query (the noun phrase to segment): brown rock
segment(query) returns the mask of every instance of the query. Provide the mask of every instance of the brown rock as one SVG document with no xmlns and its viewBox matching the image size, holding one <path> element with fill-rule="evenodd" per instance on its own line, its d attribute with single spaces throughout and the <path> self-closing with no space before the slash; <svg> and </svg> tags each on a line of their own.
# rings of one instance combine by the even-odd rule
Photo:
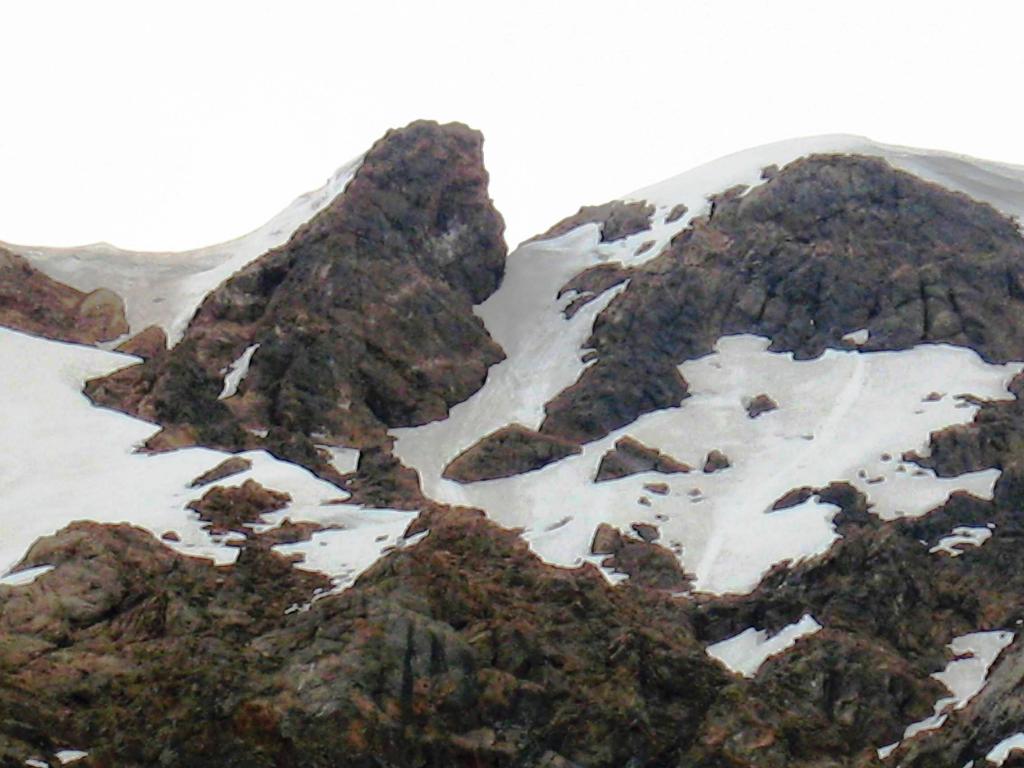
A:
<svg viewBox="0 0 1024 768">
<path fill-rule="evenodd" d="M 55 340 L 91 344 L 113 340 L 129 331 L 122 300 L 114 293 L 104 288 L 84 293 L 52 279 L 33 267 L 26 259 L 0 247 L 0 325 Z"/>
<path fill-rule="evenodd" d="M 685 204 L 680 203 L 674 206 L 666 217 L 665 221 L 668 223 L 674 222 L 682 218 L 689 210 Z"/>
<path fill-rule="evenodd" d="M 731 466 L 729 458 L 723 453 L 717 449 L 712 449 L 707 456 L 703 468 L 703 472 L 707 473 L 711 473 L 725 469 Z"/>
<path fill-rule="evenodd" d="M 205 298 L 181 342 L 165 355 L 142 364 L 142 373 L 117 373 L 89 386 L 97 402 L 153 419 L 165 427 L 189 427 L 200 444 L 238 451 L 252 442 L 247 427 L 269 430 L 266 449 L 318 471 L 328 466 L 312 440 L 363 448 L 384 448 L 389 427 L 414 426 L 446 417 L 449 409 L 482 387 L 489 367 L 505 357 L 472 309 L 498 288 L 505 267 L 504 224 L 488 196 L 480 134 L 462 125 L 421 121 L 391 132 L 371 148 L 343 193 L 293 235 L 287 244 L 250 263 Z M 240 395 L 221 402 L 223 371 L 253 344 L 259 344 Z"/>
<path fill-rule="evenodd" d="M 614 448 L 603 456 L 595 477 L 595 482 L 601 482 L 650 471 L 666 474 L 685 473 L 692 471 L 688 465 L 645 445 L 632 437 L 626 436 L 616 442 Z"/>
<path fill-rule="evenodd" d="M 557 297 L 562 298 L 566 293 L 574 292 L 579 295 L 562 311 L 565 317 L 570 320 L 579 310 L 611 288 L 622 283 L 628 279 L 629 273 L 619 262 L 598 264 L 578 274 L 560 288 Z"/>
<path fill-rule="evenodd" d="M 623 538 L 622 546 L 612 555 L 602 562 L 603 566 L 628 575 L 631 584 L 666 591 L 678 591 L 687 589 L 693 580 L 684 572 L 676 555 L 666 548 L 654 543 L 627 536 Z"/>
<path fill-rule="evenodd" d="M 601 523 L 597 528 L 592 543 L 591 550 L 592 554 L 599 555 L 608 555 L 616 553 L 623 545 L 623 539 L 622 535 L 618 529 L 605 523 Z"/>
<path fill-rule="evenodd" d="M 763 414 L 778 409 L 778 404 L 767 394 L 761 393 L 752 398 L 746 403 L 745 408 L 750 418 L 753 419 Z"/>
<path fill-rule="evenodd" d="M 668 483 L 646 483 L 642 486 L 645 490 L 658 495 L 668 495 L 670 489 Z"/>
<path fill-rule="evenodd" d="M 238 456 L 233 456 L 223 461 L 216 466 L 192 480 L 190 487 L 197 488 L 226 478 L 247 471 L 252 468 L 252 464 L 251 460 Z"/>
<path fill-rule="evenodd" d="M 145 360 L 158 358 L 167 352 L 168 338 L 163 328 L 154 325 L 146 328 L 131 338 L 117 346 L 116 351 L 137 356 Z"/>
<path fill-rule="evenodd" d="M 865 350 L 904 350 L 922 342 L 943 342 L 968 346 L 990 361 L 1024 360 L 1024 241 L 1015 223 L 992 207 L 898 170 L 879 158 L 838 155 L 816 155 L 793 161 L 767 182 L 742 194 L 733 189 L 714 196 L 712 215 L 697 218 L 655 257 L 630 270 L 629 284 L 599 315 L 585 346 L 598 352 L 598 361 L 547 404 L 543 431 L 580 442 L 597 439 L 647 413 L 678 404 L 687 391 L 676 366 L 712 352 L 716 341 L 725 334 L 752 333 L 771 338 L 772 351 L 792 351 L 797 359 L 815 358 L 827 348 L 845 348 L 842 338 L 852 327 L 871 331 Z"/>
<path fill-rule="evenodd" d="M 514 424 L 502 428 L 486 436 L 452 460 L 444 470 L 443 477 L 463 483 L 514 476 L 539 469 L 563 458 L 580 453 L 582 449 L 576 444 L 540 433 L 518 424 Z"/>
<path fill-rule="evenodd" d="M 646 523 L 636 522 L 631 525 L 632 530 L 644 541 L 650 543 L 658 540 L 660 533 L 656 526 Z"/>
<path fill-rule="evenodd" d="M 775 501 L 771 507 L 771 511 L 777 511 L 797 506 L 805 502 L 814 494 L 814 490 L 807 486 L 792 489 Z"/>
<path fill-rule="evenodd" d="M 582 207 L 576 214 L 561 221 L 542 235 L 538 236 L 533 240 L 550 239 L 566 234 L 584 224 L 596 223 L 600 226 L 602 242 L 611 242 L 650 229 L 652 217 L 655 211 L 654 206 L 643 201 L 625 202 L 618 199 L 602 205 Z"/>
<path fill-rule="evenodd" d="M 161 535 L 161 539 L 165 541 L 174 542 L 181 542 L 181 537 L 177 532 L 173 531 L 166 531 Z"/>
<path fill-rule="evenodd" d="M 249 526 L 253 524 L 266 524 L 262 515 L 282 509 L 290 503 L 291 498 L 288 494 L 265 488 L 254 480 L 250 479 L 238 487 L 228 487 L 216 486 L 208 491 L 201 499 L 191 501 L 187 507 L 198 513 L 201 520 L 210 524 L 209 528 L 215 533 L 223 533 L 229 531 L 249 533 Z"/>
</svg>

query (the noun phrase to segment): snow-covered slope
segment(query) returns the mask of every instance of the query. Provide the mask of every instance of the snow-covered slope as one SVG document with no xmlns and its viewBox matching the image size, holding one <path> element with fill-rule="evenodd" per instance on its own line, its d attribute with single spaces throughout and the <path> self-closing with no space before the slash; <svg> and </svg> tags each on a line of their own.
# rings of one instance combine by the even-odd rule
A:
<svg viewBox="0 0 1024 768">
<path fill-rule="evenodd" d="M 623 200 L 645 200 L 656 205 L 652 229 L 611 243 L 600 243 L 597 225 L 584 225 L 557 239 L 528 242 L 510 255 L 502 288 L 476 310 L 508 358 L 491 369 L 486 386 L 447 419 L 414 429 L 395 430 L 397 456 L 420 472 L 426 493 L 437 500 L 480 506 L 502 524 L 523 527 L 533 547 L 549 561 L 568 566 L 589 558 L 589 542 L 599 521 L 625 528 L 635 521 L 654 522 L 703 590 L 747 591 L 773 563 L 820 553 L 833 541 L 832 508 L 814 500 L 767 515 L 764 511 L 789 489 L 847 479 L 866 492 L 882 516 L 921 514 L 958 488 L 989 495 L 996 471 L 944 480 L 898 462 L 903 450 L 922 450 L 929 431 L 970 420 L 977 407 L 952 395 L 967 392 L 982 397 L 1007 397 L 1006 385 L 1019 366 L 987 366 L 968 350 L 931 346 L 900 353 L 829 352 L 819 360 L 799 363 L 765 351 L 765 341 L 751 338 L 722 339 L 716 355 L 681 366 L 694 395 L 679 408 L 653 413 L 589 446 L 580 455 L 528 475 L 462 486 L 440 478 L 445 464 L 486 434 L 511 422 L 538 427 L 545 403 L 577 378 L 585 367 L 582 347 L 598 314 L 625 285 L 606 292 L 567 320 L 561 312 L 574 296 L 555 299 L 560 286 L 586 268 L 613 260 L 633 265 L 654 257 L 694 216 L 707 212 L 708 196 L 738 184 L 758 185 L 764 168 L 823 151 L 882 156 L 897 167 L 988 202 L 1010 215 L 1024 214 L 1024 169 L 945 153 L 889 146 L 854 136 L 832 135 L 781 142 L 734 154 L 625 196 Z M 323 188 L 302 196 L 262 228 L 228 243 L 182 253 L 135 253 L 102 244 L 70 249 L 11 246 L 53 277 L 83 290 L 105 285 L 125 297 L 133 332 L 149 324 L 163 325 L 174 343 L 206 294 L 239 268 L 281 243 L 340 193 L 359 166 L 358 158 L 339 169 Z M 592 482 L 599 458 L 620 437 L 627 434 L 699 467 L 709 449 L 723 449 L 734 465 L 722 473 L 672 476 L 667 497 L 644 493 L 645 474 L 599 485 Z M 34 378 L 17 391 L 39 393 L 59 360 L 76 360 L 57 392 L 82 413 L 101 419 L 75 392 L 85 378 L 114 369 L 126 360 L 4 333 L 5 355 L 31 355 L 41 361 L 19 373 Z M 181 472 L 161 469 L 150 480 L 198 474 L 214 457 L 199 450 L 131 460 L 142 466 L 187 461 Z M 131 433 L 103 441 L 122 454 L 152 431 L 151 426 L 102 413 Z M 54 530 L 50 520 L 5 536 L 8 566 L 35 536 Z M 780 402 L 779 411 L 748 420 L 741 401 L 763 390 Z M 235 552 L 210 543 L 195 525 L 182 544 L 225 558 Z M 60 444 L 70 467 L 76 450 L 63 439 L 62 421 L 39 459 Z M 74 516 L 114 519 L 111 504 L 99 504 Z M 682 203 L 689 212 L 672 223 L 664 221 L 670 210 Z M 18 491 L 28 500 L 41 491 L 23 482 Z M 184 492 L 178 488 L 170 505 L 180 512 Z M 933 390 L 946 394 L 940 401 L 922 401 Z M 6 429 L 29 430 L 8 419 Z M 168 527 L 162 517 L 151 528 Z M 641 244 L 656 242 L 638 255 Z"/>
<path fill-rule="evenodd" d="M 234 561 L 239 549 L 228 544 L 232 536 L 212 537 L 186 505 L 208 490 L 189 487 L 189 482 L 225 459 L 227 455 L 200 447 L 149 456 L 135 451 L 158 427 L 93 405 L 80 393 L 85 380 L 124 366 L 132 358 L 86 347 L 49 341 L 0 328 L 0 360 L 4 360 L 4 375 L 0 377 L 0 447 L 0 577 L 10 572 L 37 538 L 50 535 L 75 520 L 130 523 L 150 530 L 156 537 L 173 531 L 181 541 L 168 543 L 184 553 L 209 557 L 221 563 Z M 414 513 L 374 509 L 371 515 L 354 505 L 333 503 L 345 494 L 296 465 L 274 459 L 261 451 L 242 454 L 253 462 L 252 469 L 219 482 L 232 487 L 251 479 L 293 497 L 287 508 L 266 517 L 270 523 L 306 520 L 331 527 L 333 559 L 320 567 L 346 585 L 375 560 L 385 548 L 397 543 Z"/>
<path fill-rule="evenodd" d="M 622 198 L 656 205 L 651 229 L 613 242 L 601 242 L 598 224 L 586 224 L 556 239 L 528 242 L 510 255 L 503 287 L 477 310 L 509 358 L 491 369 L 486 386 L 468 401 L 455 407 L 447 420 L 412 429 L 394 430 L 397 456 L 420 472 L 426 494 L 439 500 L 482 507 L 501 524 L 521 527 L 536 552 L 551 562 L 569 566 L 586 560 L 596 525 L 605 521 L 626 530 L 636 520 L 660 526 L 661 542 L 677 552 L 699 589 L 717 592 L 747 592 L 774 563 L 824 552 L 835 536 L 830 520 L 836 509 L 811 499 L 793 508 L 765 513 L 788 490 L 846 480 L 865 492 L 878 513 L 887 518 L 925 513 L 959 488 L 987 497 L 999 472 L 993 470 L 945 480 L 898 459 L 907 450 L 924 451 L 930 431 L 971 420 L 976 407 L 954 395 L 968 393 L 987 398 L 1008 398 L 1007 385 L 1021 365 L 989 366 L 969 350 L 931 345 L 896 353 L 828 352 L 818 360 L 802 362 L 766 351 L 767 341 L 749 337 L 722 339 L 715 355 L 680 366 L 693 394 L 681 407 L 652 413 L 601 440 L 585 445 L 583 453 L 526 475 L 465 485 L 442 479 L 445 464 L 491 431 L 510 423 L 539 427 L 545 402 L 577 378 L 586 365 L 581 359 L 596 316 L 623 286 L 610 290 L 568 320 L 561 311 L 575 296 L 555 297 L 568 278 L 591 266 L 618 261 L 629 267 L 655 257 L 695 216 L 708 212 L 708 196 L 738 185 L 761 184 L 762 169 L 814 153 L 856 153 L 883 157 L 896 167 L 982 200 L 1010 215 L 1024 214 L 1024 169 L 944 153 L 888 146 L 855 136 L 835 135 L 780 142 L 728 156 Z M 648 474 L 600 484 L 592 482 L 601 456 L 625 434 L 700 468 L 709 449 L 724 450 L 734 466 L 716 474 L 672 475 L 668 496 L 646 494 L 643 483 L 666 478 Z M 781 404 L 779 409 L 753 421 L 746 416 L 743 401 L 764 391 Z M 665 220 L 680 203 L 689 210 L 672 223 Z M 924 400 L 932 391 L 945 395 L 937 401 Z"/>
<path fill-rule="evenodd" d="M 103 287 L 112 290 L 124 299 L 131 332 L 135 333 L 150 325 L 163 326 L 172 345 L 181 338 L 195 310 L 206 295 L 234 273 L 269 250 L 284 244 L 298 228 L 322 210 L 343 190 L 358 168 L 362 158 L 358 157 L 339 168 L 321 188 L 303 195 L 264 225 L 248 234 L 227 242 L 184 252 L 144 252 L 126 251 L 105 243 L 68 248 L 52 248 L 4 244 L 9 249 L 20 254 L 48 276 L 82 291 L 89 291 Z"/>
</svg>

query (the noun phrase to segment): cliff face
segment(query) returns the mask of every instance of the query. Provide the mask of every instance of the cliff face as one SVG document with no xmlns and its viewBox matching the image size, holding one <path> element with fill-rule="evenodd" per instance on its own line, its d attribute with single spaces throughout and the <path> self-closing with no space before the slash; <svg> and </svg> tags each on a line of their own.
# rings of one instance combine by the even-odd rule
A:
<svg viewBox="0 0 1024 768">
<path fill-rule="evenodd" d="M 828 348 L 850 349 L 855 343 L 842 337 L 861 329 L 869 332 L 863 351 L 906 349 L 929 341 L 968 346 L 990 361 L 1024 360 L 1024 242 L 1015 223 L 989 206 L 897 170 L 881 159 L 820 154 L 795 161 L 749 192 L 719 195 L 709 213 L 693 220 L 659 256 L 615 277 L 630 284 L 598 317 L 587 346 L 594 349 L 597 362 L 571 387 L 549 402 L 542 431 L 586 443 L 632 421 L 644 412 L 677 404 L 687 393 L 675 366 L 711 352 L 715 341 L 726 334 L 751 333 L 771 338 L 771 350 L 794 352 L 798 359 L 813 358 Z"/>
<path fill-rule="evenodd" d="M 259 443 L 251 432 L 270 432 L 266 445 L 308 464 L 317 464 L 313 442 L 371 448 L 387 445 L 386 428 L 415 425 L 442 418 L 450 408 L 480 388 L 489 367 L 504 356 L 471 309 L 498 288 L 504 269 L 503 221 L 488 197 L 480 134 L 463 126 L 422 122 L 388 133 L 369 152 L 343 194 L 294 234 L 287 244 L 252 263 L 206 297 L 182 341 L 167 358 L 90 383 L 89 393 L 96 401 L 158 422 L 188 440 L 230 447 Z M 225 396 L 225 374 L 249 350 L 248 367 L 235 392 Z"/>
<path fill-rule="evenodd" d="M 904 738 L 945 697 L 946 665 L 983 661 L 949 644 L 972 633 L 1017 632 L 1024 615 L 1024 404 L 1024 376 L 991 363 L 1024 360 L 1024 241 L 1014 221 L 988 205 L 865 156 L 817 153 L 766 171 L 758 186 L 703 190 L 707 200 L 633 201 L 584 208 L 508 259 L 508 278 L 523 288 L 497 320 L 490 302 L 507 273 L 502 220 L 488 197 L 480 134 L 463 126 L 420 122 L 389 133 L 370 150 L 344 190 L 291 236 L 208 294 L 176 346 L 155 326 L 121 347 L 145 360 L 86 384 L 91 399 L 163 426 L 148 448 L 262 448 L 325 476 L 352 495 L 259 453 L 213 459 L 203 451 L 134 458 L 147 462 L 192 455 L 181 483 L 136 488 L 138 509 L 118 507 L 105 520 L 130 519 L 146 528 L 64 519 L 27 551 L 16 574 L 0 574 L 0 765 L 57 764 L 68 747 L 89 752 L 81 766 L 306 766 L 519 768 L 856 767 L 883 765 L 878 748 L 896 744 L 890 764 L 924 767 L 977 764 L 997 741 L 1024 728 L 1020 639 L 992 664 L 987 686 L 940 727 Z M 56 338 L 94 342 L 125 333 L 116 300 L 75 293 L 0 250 L 0 323 Z M 744 570 L 755 556 L 769 563 L 745 590 L 718 588 L 708 569 Z M 572 345 L 530 346 L 508 330 L 552 327 Z M 910 365 L 928 367 L 949 387 L 906 391 Z M 325 448 L 358 448 L 356 471 L 343 474 Z M 239 555 L 229 566 L 187 555 L 197 544 Z M 754 334 L 802 364 L 744 341 L 720 347 L 730 334 Z M 426 435 L 424 456 L 402 446 L 410 434 Z M 76 380 L 62 408 L 83 407 Z M 79 370 L 111 371 L 99 357 Z M 155 539 L 153 518 L 173 523 Z"/>
</svg>

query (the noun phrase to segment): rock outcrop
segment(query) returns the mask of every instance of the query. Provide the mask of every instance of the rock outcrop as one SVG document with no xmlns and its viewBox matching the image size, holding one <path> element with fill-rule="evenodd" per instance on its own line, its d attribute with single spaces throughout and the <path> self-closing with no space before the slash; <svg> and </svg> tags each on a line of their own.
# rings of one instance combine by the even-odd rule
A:
<svg viewBox="0 0 1024 768">
<path fill-rule="evenodd" d="M 1024 360 L 1024 239 L 1013 221 L 990 206 L 895 169 L 881 159 L 856 156 L 820 155 L 797 159 L 748 192 L 716 195 L 712 213 L 695 219 L 658 256 L 628 271 L 629 285 L 598 317 L 586 347 L 596 350 L 596 362 L 584 371 L 577 382 L 550 401 L 541 431 L 581 442 L 600 438 L 649 411 L 679 404 L 687 389 L 675 366 L 711 352 L 715 341 L 726 334 L 752 333 L 770 337 L 772 350 L 793 352 L 798 359 L 814 358 L 828 348 L 847 348 L 841 337 L 857 329 L 870 330 L 863 350 L 897 350 L 925 342 L 946 342 L 972 348 L 988 361 Z"/>
<path fill-rule="evenodd" d="M 665 474 L 686 473 L 692 471 L 690 466 L 643 444 L 634 438 L 627 436 L 616 441 L 613 449 L 605 453 L 600 462 L 595 478 L 595 482 L 602 482 L 651 471 Z"/>
<path fill-rule="evenodd" d="M 262 446 L 307 466 L 325 467 L 326 461 L 314 448 L 314 442 L 359 447 L 387 447 L 387 428 L 417 425 L 445 417 L 450 407 L 472 395 L 483 383 L 489 367 L 504 356 L 471 308 L 491 295 L 502 279 L 506 252 L 502 220 L 488 197 L 480 134 L 461 125 L 419 122 L 389 133 L 370 150 L 343 194 L 294 234 L 289 242 L 246 267 L 205 298 L 182 341 L 169 354 L 91 382 L 86 390 L 93 401 L 155 421 L 197 443 L 231 449 Z M 232 394 L 225 385 L 225 375 L 244 358 L 246 366 Z"/>
<path fill-rule="evenodd" d="M 467 483 L 513 476 L 536 470 L 568 456 L 581 453 L 581 448 L 576 444 L 542 434 L 518 424 L 514 424 L 502 428 L 486 436 L 453 459 L 444 470 L 443 477 L 462 483 Z"/>
<path fill-rule="evenodd" d="M 584 206 L 575 214 L 563 220 L 535 239 L 549 239 L 561 236 L 585 224 L 592 223 L 599 225 L 601 242 L 612 242 L 650 229 L 655 207 L 644 201 L 629 201 L 615 200 L 604 204 L 595 206 Z"/>
<path fill-rule="evenodd" d="M 111 341 L 127 333 L 129 329 L 122 299 L 109 290 L 99 289 L 84 293 L 52 279 L 30 265 L 24 258 L 0 247 L 0 325 L 54 340 L 90 344 Z"/>
</svg>

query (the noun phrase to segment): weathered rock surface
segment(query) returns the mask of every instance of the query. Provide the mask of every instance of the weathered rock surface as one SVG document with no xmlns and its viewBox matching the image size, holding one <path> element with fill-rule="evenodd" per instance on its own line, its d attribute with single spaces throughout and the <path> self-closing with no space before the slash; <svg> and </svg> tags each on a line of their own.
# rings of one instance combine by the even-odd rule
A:
<svg viewBox="0 0 1024 768">
<path fill-rule="evenodd" d="M 30 265 L 24 258 L 0 247 L 0 325 L 55 340 L 91 344 L 113 340 L 129 331 L 123 301 L 114 293 L 104 288 L 84 293 L 52 279 Z"/>
<path fill-rule="evenodd" d="M 758 417 L 763 414 L 778 409 L 778 404 L 769 395 L 762 393 L 753 397 L 745 404 L 745 408 L 749 417 L 753 419 Z"/>
<path fill-rule="evenodd" d="M 307 466 L 325 467 L 326 463 L 312 442 L 359 447 L 387 447 L 386 428 L 421 424 L 447 416 L 448 408 L 472 395 L 483 383 L 488 367 L 504 357 L 471 309 L 496 289 L 504 271 L 503 221 L 488 197 L 480 134 L 461 125 L 420 122 L 389 133 L 370 150 L 343 194 L 294 234 L 290 241 L 244 268 L 205 299 L 182 341 L 167 355 L 89 383 L 87 392 L 97 403 L 129 411 L 207 445 L 232 449 L 260 446 Z M 226 371 L 246 350 L 256 348 L 236 395 L 220 400 Z"/>
<path fill-rule="evenodd" d="M 444 470 L 443 477 L 462 483 L 467 483 L 513 476 L 536 470 L 568 456 L 579 454 L 582 450 L 577 444 L 545 435 L 518 424 L 514 424 L 502 428 L 486 436 L 452 460 Z"/>
<path fill-rule="evenodd" d="M 206 472 L 198 476 L 190 483 L 190 487 L 197 488 L 226 478 L 247 471 L 252 468 L 252 462 L 244 457 L 234 456 L 221 462 L 217 465 Z"/>
<path fill-rule="evenodd" d="M 726 469 L 731 466 L 731 462 L 727 455 L 717 449 L 713 449 L 707 455 L 703 468 L 703 473 L 712 473 Z"/>
<path fill-rule="evenodd" d="M 167 352 L 168 340 L 166 333 L 162 327 L 153 325 L 147 327 L 134 336 L 119 345 L 115 351 L 138 356 L 145 360 L 159 358 Z"/>
<path fill-rule="evenodd" d="M 846 348 L 841 336 L 861 328 L 871 331 L 863 350 L 900 350 L 922 342 L 946 342 L 970 347 L 990 362 L 1024 358 L 1024 241 L 1015 223 L 992 207 L 892 168 L 884 160 L 857 156 L 819 155 L 796 160 L 744 195 L 732 190 L 715 196 L 711 214 L 696 219 L 656 257 L 630 270 L 628 287 L 598 316 L 586 347 L 596 350 L 597 362 L 548 404 L 543 431 L 583 443 L 603 436 L 651 410 L 677 405 L 687 389 L 675 366 L 708 353 L 723 334 L 752 333 L 770 337 L 772 350 L 793 352 L 798 359 L 815 357 L 828 347 Z"/>
<path fill-rule="evenodd" d="M 602 242 L 609 242 L 621 239 L 650 229 L 652 217 L 655 211 L 654 206 L 642 201 L 627 202 L 618 200 L 596 206 L 584 206 L 575 214 L 563 220 L 535 239 L 549 239 L 561 236 L 585 224 L 596 223 L 600 228 Z"/>
<path fill-rule="evenodd" d="M 650 471 L 666 474 L 685 473 L 692 471 L 688 465 L 645 445 L 634 438 L 627 436 L 616 441 L 614 448 L 606 453 L 601 459 L 594 482 L 601 482 Z"/>
<path fill-rule="evenodd" d="M 611 288 L 626 281 L 629 276 L 629 271 L 618 262 L 598 264 L 576 275 L 559 290 L 557 297 L 561 298 L 568 293 L 572 292 L 576 295 L 563 311 L 566 318 L 571 319 L 579 310 Z"/>
<path fill-rule="evenodd" d="M 291 497 L 287 494 L 263 487 L 260 483 L 251 479 L 245 481 L 241 486 L 233 487 L 214 486 L 200 499 L 189 502 L 188 508 L 198 513 L 201 520 L 210 524 L 209 529 L 214 533 L 221 534 L 230 531 L 248 533 L 252 524 L 265 524 L 266 520 L 261 516 L 284 508 L 290 503 Z"/>
</svg>

